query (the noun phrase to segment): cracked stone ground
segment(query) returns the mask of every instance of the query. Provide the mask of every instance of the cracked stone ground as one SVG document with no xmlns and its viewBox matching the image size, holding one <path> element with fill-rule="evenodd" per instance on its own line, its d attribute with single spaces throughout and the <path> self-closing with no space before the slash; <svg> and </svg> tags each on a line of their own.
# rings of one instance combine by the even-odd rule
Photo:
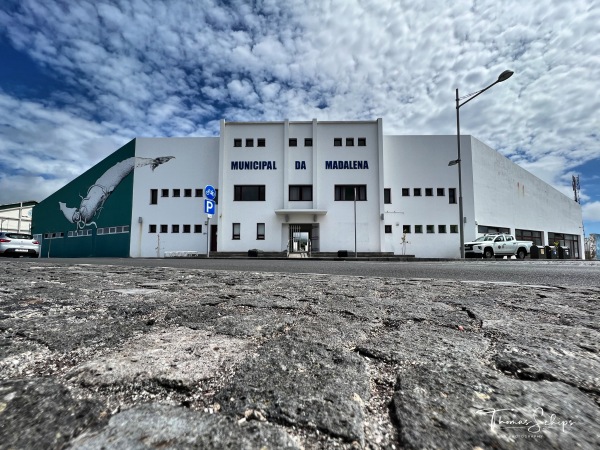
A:
<svg viewBox="0 0 600 450">
<path fill-rule="evenodd" d="M 600 325 L 599 320 L 600 288 L 526 287 L 434 280 L 214 271 L 206 270 L 79 265 L 69 266 L 2 260 L 3 279 L 0 289 L 0 449 L 157 449 L 352 449 L 433 448 L 454 449 L 600 448 Z"/>
</svg>

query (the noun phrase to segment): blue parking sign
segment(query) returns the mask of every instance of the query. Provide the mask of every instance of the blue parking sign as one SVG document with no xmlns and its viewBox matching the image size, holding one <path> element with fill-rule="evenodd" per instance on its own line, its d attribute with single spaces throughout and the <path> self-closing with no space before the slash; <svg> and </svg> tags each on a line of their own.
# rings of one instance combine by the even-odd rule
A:
<svg viewBox="0 0 600 450">
<path fill-rule="evenodd" d="M 213 200 L 205 199 L 204 202 L 204 211 L 206 214 L 213 215 L 215 214 L 216 206 L 215 202 Z"/>
</svg>

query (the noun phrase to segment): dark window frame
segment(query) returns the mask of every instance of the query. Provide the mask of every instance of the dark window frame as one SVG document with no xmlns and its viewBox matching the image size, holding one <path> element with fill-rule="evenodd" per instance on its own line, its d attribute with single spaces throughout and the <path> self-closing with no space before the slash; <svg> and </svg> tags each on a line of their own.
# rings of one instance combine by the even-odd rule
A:
<svg viewBox="0 0 600 450">
<path fill-rule="evenodd" d="M 443 196 L 441 197 L 445 196 L 445 188 L 437 188 L 437 196 Z"/>
<path fill-rule="evenodd" d="M 234 196 L 233 201 L 266 201 L 266 189 L 265 185 L 234 185 Z"/>
<path fill-rule="evenodd" d="M 426 234 L 435 234 L 435 225 L 426 225 Z"/>
<path fill-rule="evenodd" d="M 386 225 L 388 224 L 384 225 L 384 228 L 385 234 L 391 234 L 392 232 L 392 225 Z"/>
<path fill-rule="evenodd" d="M 257 231 L 256 239 L 259 240 L 265 240 L 266 228 L 266 227 L 265 223 L 257 223 L 257 227 L 256 231 Z M 262 224 L 262 234 L 260 231 L 260 227 Z"/>
<path fill-rule="evenodd" d="M 289 201 L 313 201 L 313 185 L 289 185 L 288 190 L 288 197 Z M 293 192 L 298 194 L 293 196 Z"/>
<path fill-rule="evenodd" d="M 169 189 L 167 188 L 162 188 L 161 191 L 161 197 L 165 197 L 163 198 L 169 197 Z"/>
<path fill-rule="evenodd" d="M 188 234 L 191 233 L 191 225 L 189 224 L 184 224 L 182 227 L 182 233 Z"/>
<path fill-rule="evenodd" d="M 257 147 L 266 147 L 266 139 L 264 138 L 257 138 Z"/>
<path fill-rule="evenodd" d="M 406 225 L 406 224 L 402 226 L 403 234 L 411 234 L 412 226 L 410 225 Z"/>
<path fill-rule="evenodd" d="M 358 199 L 357 197 L 356 201 L 367 201 L 367 185 L 334 185 L 334 201 L 354 201 L 354 188 L 357 188 L 356 192 Z"/>
<path fill-rule="evenodd" d="M 188 188 L 184 189 L 184 197 L 186 197 L 191 198 L 192 196 L 192 189 Z"/>
<path fill-rule="evenodd" d="M 158 189 L 150 189 L 150 205 L 154 205 L 158 204 Z"/>
<path fill-rule="evenodd" d="M 384 204 L 390 204 L 392 203 L 391 196 L 391 188 L 384 188 Z"/>
<path fill-rule="evenodd" d="M 402 188 L 402 197 L 410 197 L 410 188 Z"/>
<path fill-rule="evenodd" d="M 366 137 L 359 137 L 357 140 L 357 146 L 362 146 L 360 147 L 366 146 Z"/>
<path fill-rule="evenodd" d="M 337 138 L 334 138 L 334 147 L 341 147 L 343 142 L 341 137 Z"/>
<path fill-rule="evenodd" d="M 305 138 L 304 141 L 304 146 L 307 147 L 312 147 L 313 145 L 313 139 L 311 138 Z"/>
<path fill-rule="evenodd" d="M 236 147 L 242 147 L 243 140 L 240 138 L 236 138 L 235 140 L 234 138 L 233 146 Z"/>
<path fill-rule="evenodd" d="M 168 225 L 166 224 L 161 224 L 160 227 L 160 233 L 167 234 L 168 234 Z"/>
<path fill-rule="evenodd" d="M 232 240 L 240 240 L 241 238 L 241 223 L 232 223 Z M 237 234 L 236 231 L 236 227 L 237 229 Z"/>
<path fill-rule="evenodd" d="M 428 197 L 432 197 L 433 195 L 433 188 L 425 188 L 425 196 Z"/>
<path fill-rule="evenodd" d="M 194 233 L 202 233 L 202 224 L 194 224 Z"/>
<path fill-rule="evenodd" d="M 171 233 L 176 234 L 180 233 L 180 228 L 179 224 L 172 224 L 171 227 Z"/>
<path fill-rule="evenodd" d="M 298 146 L 298 142 L 297 138 L 289 138 L 288 142 L 288 146 L 291 147 L 296 147 Z"/>
<path fill-rule="evenodd" d="M 245 141 L 245 147 L 250 148 L 250 147 L 254 147 L 254 138 L 246 138 Z"/>
<path fill-rule="evenodd" d="M 148 234 L 155 234 L 157 231 L 157 225 L 155 224 L 149 224 Z"/>
<path fill-rule="evenodd" d="M 353 147 L 354 145 L 354 138 L 352 137 L 347 137 L 346 140 L 346 146 L 349 147 Z"/>
<path fill-rule="evenodd" d="M 174 188 L 173 191 L 172 196 L 173 198 L 177 198 L 181 197 L 181 190 L 177 188 Z"/>
<path fill-rule="evenodd" d="M 449 204 L 455 204 L 457 203 L 456 192 L 456 188 L 448 188 L 448 194 Z"/>
<path fill-rule="evenodd" d="M 199 188 L 195 189 L 195 197 L 203 197 L 203 189 Z"/>
<path fill-rule="evenodd" d="M 422 193 L 421 188 L 413 188 L 413 195 L 414 197 L 418 197 L 422 196 Z"/>
</svg>

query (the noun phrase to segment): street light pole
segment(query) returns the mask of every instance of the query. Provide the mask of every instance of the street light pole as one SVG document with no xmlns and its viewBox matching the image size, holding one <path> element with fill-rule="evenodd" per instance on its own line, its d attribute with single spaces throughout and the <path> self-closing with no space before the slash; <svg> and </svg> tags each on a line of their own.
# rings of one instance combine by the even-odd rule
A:
<svg viewBox="0 0 600 450">
<path fill-rule="evenodd" d="M 463 207 L 462 184 L 462 169 L 460 137 L 460 126 L 459 111 L 461 107 L 496 84 L 504 81 L 511 77 L 514 72 L 509 70 L 506 70 L 501 73 L 496 81 L 483 89 L 466 95 L 462 97 L 459 97 L 459 91 L 457 87 L 456 92 L 456 113 L 457 135 L 457 160 L 449 161 L 448 166 L 458 165 L 459 212 L 459 227 L 460 249 L 460 258 L 464 260 L 464 218 Z M 465 100 L 461 103 L 459 102 Z"/>
</svg>

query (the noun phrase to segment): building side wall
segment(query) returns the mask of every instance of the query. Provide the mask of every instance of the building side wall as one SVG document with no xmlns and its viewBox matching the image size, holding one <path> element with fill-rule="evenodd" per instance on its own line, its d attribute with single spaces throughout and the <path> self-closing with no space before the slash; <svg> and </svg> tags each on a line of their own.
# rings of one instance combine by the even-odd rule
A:
<svg viewBox="0 0 600 450">
<path fill-rule="evenodd" d="M 385 234 L 386 250 L 399 254 L 410 254 L 419 257 L 460 257 L 459 233 L 450 233 L 451 225 L 458 226 L 459 219 L 458 198 L 458 170 L 456 165 L 449 167 L 447 162 L 457 159 L 456 136 L 384 136 L 384 187 L 391 190 L 391 203 L 384 205 L 384 224 L 390 226 L 393 232 Z M 456 203 L 449 203 L 449 188 L 456 189 Z M 404 225 L 410 226 L 410 233 L 405 234 L 406 245 L 402 243 Z M 402 196 L 402 188 L 409 189 L 409 196 Z M 433 225 L 434 233 L 427 233 L 427 225 Z M 433 196 L 426 196 L 426 188 L 432 189 Z M 417 224 L 422 227 L 422 233 L 415 233 Z M 415 188 L 421 189 L 421 196 L 415 196 Z M 440 234 L 440 225 L 445 226 L 446 232 Z M 438 188 L 443 189 L 444 195 L 438 195 Z M 465 189 L 465 180 L 463 175 L 463 192 Z"/>
<path fill-rule="evenodd" d="M 474 231 L 478 225 L 497 226 L 509 228 L 513 234 L 516 228 L 543 232 L 544 245 L 548 245 L 548 232 L 572 234 L 582 237 L 582 212 L 579 204 L 475 138 L 471 138 L 472 147 L 473 185 L 475 212 Z M 580 239 L 580 250 L 584 241 Z"/>
<path fill-rule="evenodd" d="M 131 211 L 131 239 L 129 253 L 131 257 L 163 257 L 174 252 L 191 252 L 203 254 L 207 252 L 207 217 L 204 213 L 204 187 L 208 184 L 218 186 L 218 164 L 219 138 L 207 137 L 191 137 L 189 138 L 137 138 L 136 143 L 136 157 L 142 160 L 171 157 L 173 158 L 155 167 L 145 165 L 137 168 L 134 173 L 133 196 L 133 207 Z M 157 190 L 157 204 L 150 204 L 152 188 Z M 202 189 L 203 197 L 196 197 L 196 189 Z M 201 233 L 195 232 L 197 224 L 203 228 Z M 174 189 L 179 189 L 179 197 L 174 196 Z M 189 232 L 184 232 L 184 225 L 189 225 Z M 167 232 L 161 232 L 161 226 L 166 226 Z M 167 190 L 169 196 L 163 196 L 163 190 Z M 186 196 L 186 189 L 190 192 L 192 196 Z M 151 232 L 151 226 L 155 227 L 155 231 Z"/>
<path fill-rule="evenodd" d="M 34 207 L 32 233 L 37 236 L 41 236 L 41 257 L 85 257 L 102 256 L 125 257 L 129 256 L 129 247 L 131 219 L 135 140 L 132 140 Z"/>
</svg>

